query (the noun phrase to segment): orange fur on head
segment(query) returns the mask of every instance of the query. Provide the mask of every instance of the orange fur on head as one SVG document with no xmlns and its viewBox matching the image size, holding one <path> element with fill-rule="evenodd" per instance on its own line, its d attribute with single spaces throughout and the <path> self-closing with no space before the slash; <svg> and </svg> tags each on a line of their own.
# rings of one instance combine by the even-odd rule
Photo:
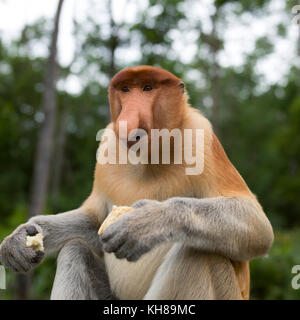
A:
<svg viewBox="0 0 300 320">
<path fill-rule="evenodd" d="M 148 139 L 150 139 L 150 130 L 166 128 L 171 129 L 176 128 L 180 128 L 186 104 L 187 97 L 183 89 L 183 84 L 181 80 L 165 70 L 156 67 L 144 66 L 140 66 L 122 70 L 113 78 L 109 87 L 109 97 L 112 123 L 114 123 L 115 131 L 119 136 L 119 121 L 127 121 L 128 134 L 135 129 L 144 129 L 148 134 Z M 151 90 L 143 90 L 148 86 Z M 121 138 L 126 139 L 126 136 Z"/>
</svg>

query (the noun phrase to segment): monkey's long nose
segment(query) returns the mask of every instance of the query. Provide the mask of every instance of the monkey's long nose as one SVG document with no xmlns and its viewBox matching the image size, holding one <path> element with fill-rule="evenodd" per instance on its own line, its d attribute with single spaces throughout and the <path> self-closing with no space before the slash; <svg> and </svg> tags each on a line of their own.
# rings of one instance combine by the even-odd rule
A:
<svg viewBox="0 0 300 320">
<path fill-rule="evenodd" d="M 130 132 L 139 128 L 139 116 L 137 112 L 128 112 L 122 111 L 119 117 L 116 122 L 116 132 L 120 139 L 124 139 L 125 140 L 129 138 Z"/>
</svg>

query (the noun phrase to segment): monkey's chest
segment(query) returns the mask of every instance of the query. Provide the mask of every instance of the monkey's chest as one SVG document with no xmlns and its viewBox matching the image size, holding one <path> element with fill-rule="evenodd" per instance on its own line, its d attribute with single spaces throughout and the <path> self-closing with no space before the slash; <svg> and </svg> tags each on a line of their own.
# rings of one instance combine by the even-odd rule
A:
<svg viewBox="0 0 300 320">
<path fill-rule="evenodd" d="M 172 197 L 176 197 L 180 196 L 185 197 L 196 197 L 197 195 L 188 176 L 186 175 L 183 167 L 175 167 L 171 169 L 169 168 L 162 174 L 158 172 L 146 173 L 144 175 L 127 171 L 125 167 L 123 171 L 117 170 L 111 172 L 109 182 L 104 179 L 100 180 L 100 189 L 113 204 L 129 206 L 136 201 L 143 199 L 153 199 L 162 201 Z"/>
</svg>

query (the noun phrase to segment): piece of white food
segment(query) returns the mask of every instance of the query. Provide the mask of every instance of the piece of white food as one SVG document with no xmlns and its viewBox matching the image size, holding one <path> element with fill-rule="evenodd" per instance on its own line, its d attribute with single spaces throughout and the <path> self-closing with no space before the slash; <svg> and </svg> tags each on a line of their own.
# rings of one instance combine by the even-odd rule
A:
<svg viewBox="0 0 300 320">
<path fill-rule="evenodd" d="M 35 251 L 44 251 L 43 241 L 43 237 L 41 233 L 39 233 L 34 236 L 27 236 L 26 246 L 28 247 L 32 247 Z"/>
<path fill-rule="evenodd" d="M 99 235 L 101 235 L 104 230 L 110 225 L 116 221 L 121 215 L 129 211 L 133 210 L 133 208 L 132 207 L 122 206 L 113 206 L 112 210 L 102 224 L 98 232 Z"/>
</svg>

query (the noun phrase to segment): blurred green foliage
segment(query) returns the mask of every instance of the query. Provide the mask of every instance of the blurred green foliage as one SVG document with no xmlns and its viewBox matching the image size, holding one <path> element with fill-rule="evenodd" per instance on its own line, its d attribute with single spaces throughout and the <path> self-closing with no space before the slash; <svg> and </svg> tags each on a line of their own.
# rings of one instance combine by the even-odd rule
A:
<svg viewBox="0 0 300 320">
<path fill-rule="evenodd" d="M 299 299 L 300 295 L 299 291 L 292 288 L 291 284 L 292 278 L 296 275 L 291 273 L 292 266 L 299 265 L 300 257 L 300 230 L 296 229 L 288 232 L 276 232 L 275 237 L 275 242 L 270 252 L 268 257 L 253 260 L 250 264 L 252 281 L 251 286 L 251 299 L 274 299 L 278 300 L 283 299 Z"/>
<path fill-rule="evenodd" d="M 208 118 L 212 119 L 211 92 L 214 84 L 211 80 L 212 71 L 211 48 L 221 51 L 225 42 L 220 31 L 218 36 L 201 33 L 201 25 L 190 20 L 185 12 L 196 0 L 165 0 L 161 1 L 149 1 L 147 8 L 142 8 L 133 23 L 116 23 L 113 34 L 104 33 L 106 25 L 88 16 L 86 24 L 75 24 L 75 36 L 78 43 L 76 58 L 70 66 L 59 68 L 60 82 L 65 81 L 71 75 L 81 77 L 84 86 L 79 93 L 71 94 L 62 86 L 58 86 L 58 104 L 57 133 L 62 114 L 67 113 L 65 132 L 66 140 L 63 151 L 63 161 L 58 192 L 53 192 L 51 180 L 45 213 L 63 212 L 77 207 L 88 195 L 91 190 L 97 145 L 96 132 L 104 127 L 108 110 L 107 86 L 111 73 L 110 49 L 115 46 L 123 52 L 132 46 L 138 47 L 140 55 L 131 64 L 143 64 L 158 65 L 169 70 L 184 79 L 190 96 L 190 103 L 201 110 Z M 300 299 L 300 292 L 291 288 L 292 266 L 300 263 L 300 204 L 298 197 L 300 186 L 300 83 L 299 68 L 292 63 L 285 82 L 261 89 L 265 79 L 255 71 L 258 62 L 273 52 L 274 39 L 264 37 L 257 39 L 255 47 L 240 67 L 219 67 L 219 137 L 229 157 L 260 201 L 275 230 L 275 243 L 268 257 L 251 261 L 252 299 Z M 37 133 L 44 116 L 40 110 L 45 58 L 33 54 L 36 43 L 47 45 L 49 41 L 49 21 L 42 19 L 35 24 L 25 27 L 19 38 L 9 43 L 0 42 L 0 206 L 1 210 L 0 241 L 22 223 L 26 222 Z M 234 16 L 246 11 L 259 15 L 268 14 L 266 1 L 230 1 L 216 1 L 214 6 L 219 10 L 217 25 L 221 31 L 225 24 L 224 17 L 230 11 Z M 55 258 L 48 259 L 34 271 L 32 299 L 48 299 L 55 272 Z M 181 37 L 192 29 L 200 34 L 196 40 L 197 50 L 193 60 L 184 64 L 172 48 L 175 30 Z M 14 299 L 16 276 L 8 271 L 8 290 L 0 292 L 0 299 Z M 285 37 L 288 26 L 282 22 L 277 29 L 278 36 Z M 114 61 L 116 71 L 128 66 L 123 58 Z M 53 165 L 54 171 L 57 153 L 61 152 L 56 144 Z"/>
</svg>

